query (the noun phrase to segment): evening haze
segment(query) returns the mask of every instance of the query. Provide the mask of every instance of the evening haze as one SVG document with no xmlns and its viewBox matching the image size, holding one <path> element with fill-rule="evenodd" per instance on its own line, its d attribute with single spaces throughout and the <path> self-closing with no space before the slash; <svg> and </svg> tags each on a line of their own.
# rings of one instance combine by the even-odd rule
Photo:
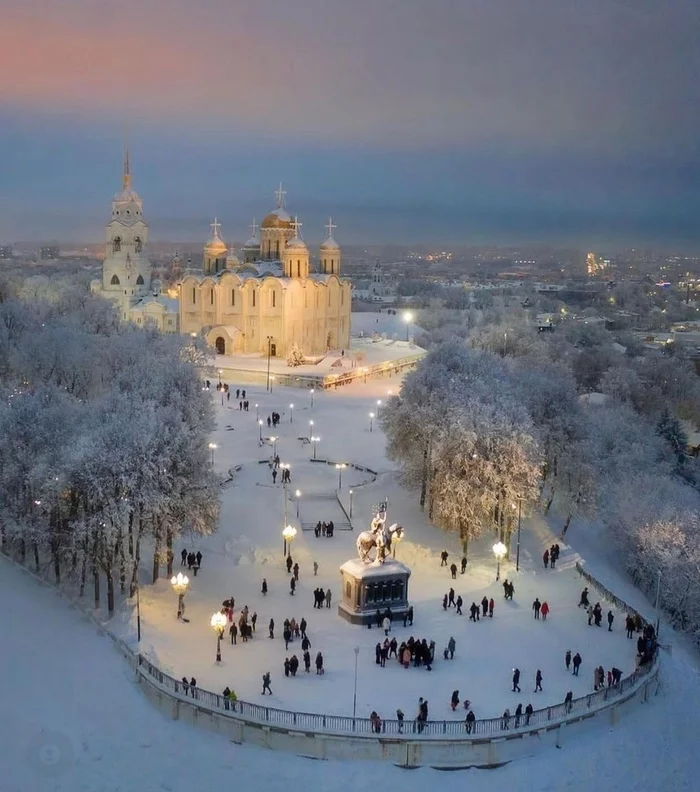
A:
<svg viewBox="0 0 700 792">
<path fill-rule="evenodd" d="M 692 246 L 700 242 L 700 105 L 698 98 L 700 4 L 693 0 L 434 0 L 199 0 L 143 0 L 118 6 L 99 0 L 0 0 L 0 50 L 5 67 L 0 70 L 0 241 L 44 238 L 98 240 L 103 232 L 105 197 L 119 188 L 124 131 L 128 129 L 135 186 L 147 202 L 153 239 L 202 239 L 217 214 L 229 239 L 247 239 L 247 224 L 272 206 L 274 188 L 283 181 L 291 207 L 304 216 L 307 238 L 321 238 L 322 219 L 333 213 L 344 242 L 504 243 L 539 240 Z"/>
</svg>

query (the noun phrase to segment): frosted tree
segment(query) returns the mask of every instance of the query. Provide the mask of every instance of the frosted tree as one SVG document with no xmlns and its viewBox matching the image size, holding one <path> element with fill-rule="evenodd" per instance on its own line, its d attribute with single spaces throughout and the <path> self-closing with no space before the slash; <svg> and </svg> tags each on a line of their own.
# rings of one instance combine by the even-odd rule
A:
<svg viewBox="0 0 700 792">
<path fill-rule="evenodd" d="M 297 367 L 305 364 L 306 360 L 297 342 L 294 342 L 291 347 L 290 351 L 287 358 L 287 365 L 290 367 Z"/>
</svg>

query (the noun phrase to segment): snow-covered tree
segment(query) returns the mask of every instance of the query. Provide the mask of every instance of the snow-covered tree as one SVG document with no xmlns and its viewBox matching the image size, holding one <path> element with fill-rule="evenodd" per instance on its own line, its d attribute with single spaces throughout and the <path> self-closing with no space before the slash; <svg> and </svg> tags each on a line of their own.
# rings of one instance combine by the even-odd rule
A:
<svg viewBox="0 0 700 792">
<path fill-rule="evenodd" d="M 291 367 L 297 367 L 305 364 L 306 361 L 302 351 L 296 342 L 294 342 L 290 350 L 289 354 L 287 358 L 287 365 Z"/>
</svg>

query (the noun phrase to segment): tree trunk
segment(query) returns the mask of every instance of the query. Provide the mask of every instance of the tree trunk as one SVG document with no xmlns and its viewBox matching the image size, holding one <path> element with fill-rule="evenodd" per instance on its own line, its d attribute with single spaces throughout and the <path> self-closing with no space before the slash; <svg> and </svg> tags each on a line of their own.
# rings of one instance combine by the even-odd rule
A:
<svg viewBox="0 0 700 792">
<path fill-rule="evenodd" d="M 550 490 L 548 498 L 545 507 L 544 514 L 547 515 L 552 505 L 554 498 L 555 490 L 553 486 Z"/>
<path fill-rule="evenodd" d="M 140 549 L 141 527 L 141 523 L 139 520 L 139 526 L 137 531 L 134 549 L 135 550 L 134 559 L 132 566 L 132 575 L 130 585 L 130 597 L 134 597 L 138 583 L 138 579 L 140 562 Z"/>
<path fill-rule="evenodd" d="M 26 559 L 26 543 L 24 538 L 20 538 L 20 563 L 24 566 Z"/>
<path fill-rule="evenodd" d="M 51 543 L 51 548 L 53 561 L 55 581 L 57 585 L 61 583 L 60 555 L 59 554 L 59 544 L 55 537 L 54 538 Z"/>
<path fill-rule="evenodd" d="M 429 465 L 428 461 L 429 453 L 429 440 L 423 453 L 423 465 L 421 482 L 420 505 L 422 512 L 424 509 L 426 500 L 428 481 L 428 469 Z"/>
<path fill-rule="evenodd" d="M 82 598 L 84 596 L 86 584 L 87 557 L 87 552 L 84 551 L 83 554 L 81 567 L 80 582 L 79 596 Z"/>
<path fill-rule="evenodd" d="M 94 587 L 95 610 L 100 608 L 100 585 L 98 559 L 98 538 L 96 530 L 93 535 L 92 564 L 92 568 Z"/>
<path fill-rule="evenodd" d="M 560 538 L 564 539 L 565 536 L 570 525 L 572 519 L 572 515 L 571 511 L 568 515 L 564 525 L 561 533 Z"/>
<path fill-rule="evenodd" d="M 169 525 L 166 530 L 166 537 L 167 569 L 166 576 L 168 580 L 173 576 L 173 536 L 172 527 Z"/>
<path fill-rule="evenodd" d="M 160 566 L 160 557 L 162 540 L 160 523 L 157 519 L 156 523 L 155 534 L 155 542 L 153 555 L 152 578 L 152 583 L 156 583 L 159 578 Z"/>
<path fill-rule="evenodd" d="M 130 511 L 129 515 L 128 530 L 128 549 L 129 557 L 133 558 L 134 556 L 133 525 L 134 517 L 133 511 Z"/>
<path fill-rule="evenodd" d="M 466 530 L 461 537 L 462 542 L 462 546 L 464 557 L 468 559 L 469 534 Z"/>
<path fill-rule="evenodd" d="M 35 566 L 35 571 L 38 575 L 40 572 L 40 565 L 39 552 L 38 543 L 35 541 L 33 541 L 33 550 Z"/>
<path fill-rule="evenodd" d="M 108 614 L 113 615 L 115 603 L 114 598 L 114 578 L 112 561 L 110 558 L 106 565 L 108 608 Z"/>
</svg>

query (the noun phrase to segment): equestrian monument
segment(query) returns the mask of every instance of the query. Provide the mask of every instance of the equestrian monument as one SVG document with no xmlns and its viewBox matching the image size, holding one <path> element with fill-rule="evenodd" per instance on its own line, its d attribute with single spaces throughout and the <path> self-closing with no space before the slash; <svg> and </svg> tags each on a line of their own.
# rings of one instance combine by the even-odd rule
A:
<svg viewBox="0 0 700 792">
<path fill-rule="evenodd" d="M 377 623 L 377 613 L 393 620 L 403 619 L 408 610 L 408 585 L 411 569 L 391 556 L 397 544 L 403 537 L 404 529 L 396 524 L 386 527 L 386 504 L 381 504 L 370 525 L 370 530 L 361 532 L 357 539 L 358 558 L 347 561 L 340 568 L 342 580 L 342 594 L 338 609 L 339 615 L 351 623 L 371 626 Z"/>
</svg>

